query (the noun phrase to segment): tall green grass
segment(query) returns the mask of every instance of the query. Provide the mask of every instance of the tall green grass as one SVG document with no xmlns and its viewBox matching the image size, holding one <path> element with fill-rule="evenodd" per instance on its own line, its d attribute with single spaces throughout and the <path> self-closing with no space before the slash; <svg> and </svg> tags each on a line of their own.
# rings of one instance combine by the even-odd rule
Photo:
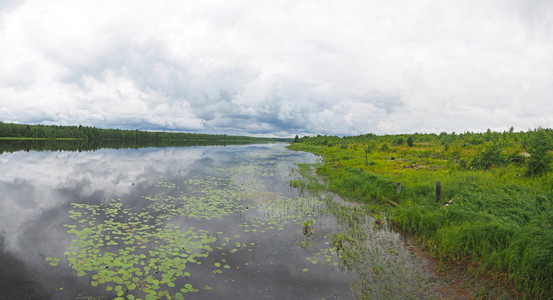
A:
<svg viewBox="0 0 553 300">
<path fill-rule="evenodd" d="M 415 184 L 416 188 L 409 196 L 409 200 L 393 211 L 393 218 L 403 229 L 432 239 L 436 243 L 440 256 L 452 259 L 469 258 L 481 263 L 479 271 L 485 270 L 505 273 L 518 290 L 529 296 L 541 298 L 549 298 L 553 296 L 553 207 L 553 197 L 548 187 L 535 182 L 529 185 L 525 180 L 518 180 L 513 177 L 496 175 L 492 172 L 458 172 L 453 174 L 443 175 L 442 185 L 446 200 L 452 199 L 451 204 L 446 207 L 431 204 L 419 182 Z"/>
<path fill-rule="evenodd" d="M 387 205 L 390 200 L 399 203 L 398 207 L 388 205 L 388 214 L 392 221 L 404 231 L 416 234 L 433 244 L 442 258 L 455 260 L 461 258 L 475 261 L 479 266 L 478 272 L 487 271 L 507 277 L 512 285 L 526 297 L 547 299 L 553 297 L 553 177 L 525 177 L 523 167 L 509 166 L 484 171 L 470 170 L 448 165 L 443 159 L 424 158 L 426 164 L 433 167 L 405 170 L 396 160 L 392 160 L 380 153 L 370 153 L 368 160 L 376 162 L 372 165 L 365 163 L 365 153 L 361 150 L 332 147 L 317 147 L 302 145 L 301 150 L 311 151 L 323 156 L 326 164 L 317 168 L 317 172 L 329 178 L 329 189 L 357 201 L 379 205 Z M 451 202 L 447 206 L 436 202 L 435 181 L 441 181 L 443 202 Z M 415 151 L 399 151 L 392 155 L 403 155 L 413 161 L 419 154 Z M 396 183 L 401 181 L 402 189 L 400 196 L 396 191 Z"/>
</svg>

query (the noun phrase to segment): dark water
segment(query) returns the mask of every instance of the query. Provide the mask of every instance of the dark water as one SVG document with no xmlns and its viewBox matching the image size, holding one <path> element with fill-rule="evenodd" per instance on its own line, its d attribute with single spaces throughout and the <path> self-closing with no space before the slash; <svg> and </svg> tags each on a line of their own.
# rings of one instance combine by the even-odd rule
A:
<svg viewBox="0 0 553 300">
<path fill-rule="evenodd" d="M 336 227 L 335 219 L 320 212 L 323 203 L 290 186 L 295 164 L 314 162 L 316 158 L 310 154 L 286 150 L 282 144 L 192 147 L 182 148 L 106 149 L 93 152 L 16 152 L 0 154 L 0 299 L 166 299 L 347 299 L 353 297 L 349 289 L 354 275 L 341 269 L 339 258 L 328 242 Z M 304 223 L 310 224 L 309 235 L 304 232 Z"/>
</svg>

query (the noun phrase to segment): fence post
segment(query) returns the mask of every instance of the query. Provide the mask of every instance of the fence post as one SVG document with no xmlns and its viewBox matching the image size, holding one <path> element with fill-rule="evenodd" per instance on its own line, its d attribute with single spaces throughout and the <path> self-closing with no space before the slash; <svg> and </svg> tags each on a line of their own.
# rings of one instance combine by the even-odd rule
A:
<svg viewBox="0 0 553 300">
<path fill-rule="evenodd" d="M 399 182 L 397 182 L 397 188 L 396 186 L 398 196 L 400 195 L 401 191 L 401 183 Z"/>
<path fill-rule="evenodd" d="M 438 181 L 436 183 L 436 201 L 437 203 L 441 203 L 442 198 L 441 183 L 442 182 Z"/>
</svg>

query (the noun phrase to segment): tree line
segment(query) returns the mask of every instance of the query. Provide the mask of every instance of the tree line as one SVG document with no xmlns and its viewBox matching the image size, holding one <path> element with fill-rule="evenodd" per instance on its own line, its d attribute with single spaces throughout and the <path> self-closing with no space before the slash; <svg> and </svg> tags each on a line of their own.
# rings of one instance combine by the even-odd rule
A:
<svg viewBox="0 0 553 300">
<path fill-rule="evenodd" d="M 135 130 L 107 129 L 85 126 L 38 125 L 7 123 L 0 122 L 0 138 L 29 139 L 74 139 L 86 141 L 102 141 L 113 140 L 122 141 L 145 142 L 173 140 L 195 142 L 246 142 L 268 142 L 275 141 L 275 139 L 243 136 L 236 136 L 209 134 L 203 134 L 172 132 L 156 131 L 155 132 Z"/>
</svg>

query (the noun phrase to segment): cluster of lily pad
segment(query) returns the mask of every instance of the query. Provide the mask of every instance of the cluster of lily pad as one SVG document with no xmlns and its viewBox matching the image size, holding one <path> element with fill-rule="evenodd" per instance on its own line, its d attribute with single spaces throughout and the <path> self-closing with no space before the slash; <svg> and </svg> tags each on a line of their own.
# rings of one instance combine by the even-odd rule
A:
<svg viewBox="0 0 553 300">
<path fill-rule="evenodd" d="M 188 278 L 191 274 L 185 271 L 187 264 L 201 264 L 198 259 L 206 257 L 214 250 L 209 246 L 216 241 L 216 237 L 208 235 L 208 231 L 192 228 L 180 230 L 179 226 L 163 222 L 163 215 L 155 217 L 147 211 L 132 212 L 130 208 L 123 208 L 121 202 L 115 200 L 105 205 L 72 204 L 73 208 L 70 212 L 70 217 L 78 220 L 78 225 L 63 225 L 69 228 L 67 232 L 78 236 L 72 242 L 65 255 L 69 264 L 79 277 L 92 273 L 91 285 L 95 287 L 100 285 L 104 286 L 107 292 L 113 292 L 120 297 L 126 294 L 128 299 L 135 299 L 134 291 L 140 291 L 145 294 L 146 299 L 172 295 L 178 299 L 184 293 L 198 291 L 190 283 L 183 283 L 184 287 L 175 292 L 175 280 Z"/>
<path fill-rule="evenodd" d="M 215 176 L 208 175 L 192 177 L 185 180 L 172 179 L 158 182 L 157 187 L 161 192 L 155 195 L 143 196 L 152 203 L 143 209 L 124 206 L 120 199 L 114 199 L 107 204 L 94 205 L 73 203 L 69 215 L 75 222 L 66 225 L 67 233 L 76 235 L 64 254 L 67 262 L 77 276 L 89 276 L 91 286 L 101 288 L 120 299 L 148 299 L 167 298 L 182 299 L 186 293 L 200 291 L 190 281 L 190 264 L 201 264 L 216 249 L 221 251 L 228 246 L 230 254 L 255 245 L 252 241 L 248 245 L 240 241 L 240 235 L 225 235 L 223 231 L 212 232 L 192 227 L 180 228 L 177 218 L 205 221 L 220 219 L 235 213 L 258 210 L 259 216 L 254 215 L 239 226 L 246 232 L 282 230 L 286 224 L 300 224 L 307 218 L 315 220 L 320 212 L 322 203 L 316 199 L 300 197 L 292 198 L 282 196 L 275 192 L 268 192 L 262 177 L 276 177 L 282 167 L 274 160 L 268 160 L 262 167 L 249 159 L 232 167 L 214 169 Z M 215 275 L 232 268 L 223 258 L 213 264 Z M 325 262 L 331 263 L 334 254 L 324 249 L 313 258 L 307 257 L 313 263 L 317 257 L 323 256 Z M 55 267 L 61 261 L 57 258 L 47 257 L 49 264 Z M 202 288 L 208 290 L 213 288 L 207 285 Z"/>
</svg>

